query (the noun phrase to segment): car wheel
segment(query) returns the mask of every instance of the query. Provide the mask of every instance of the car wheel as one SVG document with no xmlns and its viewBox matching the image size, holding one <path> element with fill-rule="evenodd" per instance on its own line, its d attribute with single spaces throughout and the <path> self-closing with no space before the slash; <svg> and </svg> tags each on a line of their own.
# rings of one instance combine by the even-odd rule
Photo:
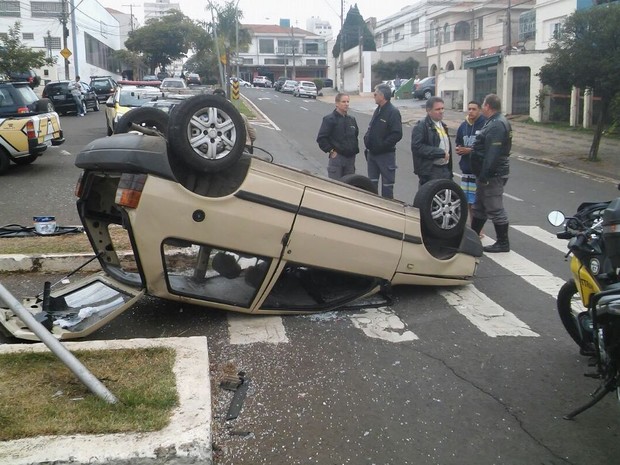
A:
<svg viewBox="0 0 620 465">
<path fill-rule="evenodd" d="M 4 149 L 0 147 L 0 174 L 2 174 L 6 172 L 9 168 L 10 164 L 10 159 L 8 155 Z"/>
<path fill-rule="evenodd" d="M 413 206 L 419 209 L 422 229 L 430 235 L 439 239 L 451 239 L 457 237 L 463 233 L 467 219 L 467 202 L 464 192 L 457 183 L 448 179 L 435 179 L 423 184 L 418 191 L 414 199 Z"/>
<path fill-rule="evenodd" d="M 98 99 L 95 99 L 95 101 L 94 105 L 93 110 L 97 112 L 100 111 L 100 104 Z"/>
<path fill-rule="evenodd" d="M 36 105 L 35 110 L 40 113 L 47 113 L 55 111 L 54 110 L 54 106 L 50 99 L 44 98 L 42 98 L 36 102 Z"/>
<path fill-rule="evenodd" d="M 427 100 L 432 97 L 432 92 L 430 90 L 426 90 L 425 92 L 424 90 L 424 99 L 428 99 Z"/>
<path fill-rule="evenodd" d="M 150 107 L 139 107 L 130 110 L 120 118 L 114 129 L 114 134 L 120 134 L 130 132 L 132 129 L 133 124 L 147 128 L 155 129 L 165 136 L 167 134 L 168 126 L 168 115 L 163 111 L 159 109 Z"/>
<path fill-rule="evenodd" d="M 357 174 L 349 174 L 342 177 L 340 181 L 344 183 L 361 189 L 374 194 L 378 193 L 377 185 L 376 187 L 369 178 L 365 176 Z"/>
<path fill-rule="evenodd" d="M 27 165 L 33 163 L 38 157 L 38 155 L 29 155 L 27 156 L 13 159 L 14 163 L 18 165 Z"/>
<path fill-rule="evenodd" d="M 218 96 L 208 95 L 199 95 L 186 100 L 173 108 L 170 117 L 170 124 L 168 134 L 168 155 L 177 157 L 190 167 L 203 172 L 215 172 L 223 170 L 235 164 L 242 155 L 246 141 L 246 132 L 244 122 L 239 112 L 231 102 Z"/>
</svg>

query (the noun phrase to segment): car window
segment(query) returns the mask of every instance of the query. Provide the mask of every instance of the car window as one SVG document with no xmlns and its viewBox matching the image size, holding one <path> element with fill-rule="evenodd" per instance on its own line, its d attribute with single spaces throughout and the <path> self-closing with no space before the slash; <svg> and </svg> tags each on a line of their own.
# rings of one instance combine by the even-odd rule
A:
<svg viewBox="0 0 620 465">
<path fill-rule="evenodd" d="M 137 90 L 133 89 L 134 90 L 129 90 L 121 91 L 119 98 L 119 105 L 124 106 L 141 106 L 146 102 L 151 100 L 160 94 L 146 91 Z"/>
<path fill-rule="evenodd" d="M 8 106 L 12 106 L 15 105 L 14 99 L 13 98 L 8 90 L 9 89 L 0 89 L 0 107 Z"/>
<path fill-rule="evenodd" d="M 29 105 L 35 102 L 39 99 L 33 90 L 28 86 L 22 85 L 24 86 L 14 86 L 15 89 L 19 94 L 23 104 Z"/>
<path fill-rule="evenodd" d="M 200 244 L 196 244 L 178 239 L 166 239 L 163 244 L 164 262 L 166 280 L 172 293 L 210 301 L 240 306 L 247 308 L 251 305 L 270 267 L 271 262 L 270 258 L 244 254 L 238 252 Z M 205 266 L 197 266 L 198 261 Z"/>
</svg>

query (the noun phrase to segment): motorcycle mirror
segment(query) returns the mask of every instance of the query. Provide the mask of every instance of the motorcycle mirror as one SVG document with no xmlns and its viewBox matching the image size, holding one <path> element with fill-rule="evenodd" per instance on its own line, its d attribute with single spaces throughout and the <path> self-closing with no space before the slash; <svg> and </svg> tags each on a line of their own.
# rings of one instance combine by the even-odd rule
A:
<svg viewBox="0 0 620 465">
<path fill-rule="evenodd" d="M 557 227 L 563 224 L 565 220 L 565 215 L 560 211 L 553 211 L 548 214 L 548 220 L 553 226 Z"/>
</svg>

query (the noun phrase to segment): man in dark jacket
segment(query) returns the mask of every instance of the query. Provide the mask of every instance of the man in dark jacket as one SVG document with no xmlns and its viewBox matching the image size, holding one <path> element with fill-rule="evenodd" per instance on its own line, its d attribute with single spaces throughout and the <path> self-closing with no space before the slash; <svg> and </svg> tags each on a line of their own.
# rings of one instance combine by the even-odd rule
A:
<svg viewBox="0 0 620 465">
<path fill-rule="evenodd" d="M 486 122 L 486 118 L 481 113 L 481 107 L 479 102 L 473 100 L 468 103 L 467 114 L 465 119 L 458 128 L 456 136 L 456 154 L 460 157 L 459 161 L 459 165 L 462 174 L 461 179 L 461 187 L 466 194 L 470 218 L 473 218 L 472 212 L 472 208 L 475 201 L 476 183 L 476 177 L 473 173 L 471 166 L 471 154 L 477 134 L 481 131 Z"/>
<path fill-rule="evenodd" d="M 375 87 L 374 97 L 377 107 L 372 117 L 367 131 L 364 137 L 368 167 L 368 176 L 378 190 L 380 176 L 382 185 L 381 196 L 392 199 L 395 180 L 396 162 L 396 156 L 395 151 L 397 142 L 402 139 L 402 125 L 400 111 L 390 102 L 391 96 L 391 90 L 389 86 L 384 84 L 380 84 Z"/>
<path fill-rule="evenodd" d="M 512 132 L 510 124 L 501 113 L 501 100 L 496 94 L 490 94 L 485 97 L 482 107 L 482 113 L 487 118 L 487 122 L 477 136 L 474 145 L 474 149 L 471 156 L 472 169 L 477 178 L 476 199 L 473 208 L 472 229 L 479 234 L 486 220 L 490 218 L 494 225 L 497 238 L 493 245 L 484 247 L 485 252 L 493 253 L 510 251 L 508 235 L 509 222 L 503 203 L 504 188 L 509 176 L 509 157 L 512 141 Z"/>
<path fill-rule="evenodd" d="M 432 97 L 427 100 L 426 105 L 427 116 L 417 122 L 412 131 L 411 142 L 411 149 L 413 157 L 414 173 L 418 175 L 420 186 L 432 179 L 452 179 L 453 175 L 452 164 L 452 148 L 447 126 L 442 121 L 444 113 L 444 101 L 439 97 Z"/>
<path fill-rule="evenodd" d="M 334 111 L 324 117 L 316 140 L 321 150 L 328 154 L 328 177 L 334 179 L 340 179 L 345 175 L 355 173 L 355 157 L 359 150 L 358 138 L 359 130 L 355 118 L 347 114 L 349 109 L 350 99 L 349 95 L 342 93 L 338 93 L 335 98 L 336 107 Z"/>
</svg>

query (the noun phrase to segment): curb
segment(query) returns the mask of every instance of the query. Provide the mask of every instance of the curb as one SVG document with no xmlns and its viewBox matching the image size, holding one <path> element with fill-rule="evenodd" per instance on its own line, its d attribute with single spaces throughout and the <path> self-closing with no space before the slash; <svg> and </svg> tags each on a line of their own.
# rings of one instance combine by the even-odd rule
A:
<svg viewBox="0 0 620 465">
<path fill-rule="evenodd" d="M 70 342 L 63 343 L 70 351 L 158 347 L 170 347 L 176 351 L 174 370 L 180 405 L 172 412 L 169 424 L 163 430 L 146 433 L 123 433 L 99 435 L 43 436 L 2 442 L 0 449 L 0 463 L 15 465 L 83 465 L 97 463 L 105 463 L 111 465 L 155 465 L 164 463 L 172 465 L 212 464 L 212 436 L 210 371 L 207 338 L 195 336 L 184 338 L 140 339 L 108 341 Z M 1 344 L 0 354 L 23 352 L 44 352 L 48 350 L 44 344 Z"/>
</svg>

